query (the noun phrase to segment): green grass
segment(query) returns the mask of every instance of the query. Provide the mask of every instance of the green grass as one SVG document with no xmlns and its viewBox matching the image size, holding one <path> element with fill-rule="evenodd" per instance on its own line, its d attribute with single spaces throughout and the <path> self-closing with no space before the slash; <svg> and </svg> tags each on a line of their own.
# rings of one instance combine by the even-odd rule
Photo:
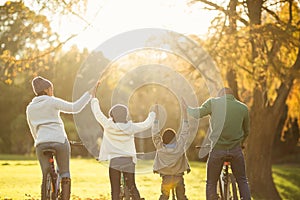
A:
<svg viewBox="0 0 300 200">
<path fill-rule="evenodd" d="M 282 199 L 291 200 L 299 200 L 300 198 L 300 166 L 298 165 L 275 165 L 277 166 L 273 166 L 273 176 L 276 187 L 280 195 L 281 195 Z"/>
<path fill-rule="evenodd" d="M 8 155 L 0 155 L 0 199 L 39 199 L 40 195 L 41 173 L 38 161 L 34 158 L 14 156 L 15 159 L 8 159 Z M 99 199 L 103 200 L 110 199 L 110 184 L 108 174 L 108 169 L 106 165 L 98 163 L 93 159 L 82 159 L 72 158 L 71 163 L 72 189 L 72 199 Z M 136 170 L 140 172 L 136 174 L 136 182 L 142 197 L 146 198 L 147 200 L 158 199 L 160 192 L 160 187 L 161 179 L 158 174 L 152 174 L 152 161 L 144 161 L 139 163 Z M 192 172 L 184 176 L 186 183 L 186 191 L 190 199 L 204 199 L 205 191 L 205 163 L 191 162 Z M 147 169 L 146 172 L 142 172 L 142 169 Z"/>
<path fill-rule="evenodd" d="M 0 199 L 40 199 L 41 172 L 38 162 L 35 157 L 30 157 L 6 155 L 0 155 Z M 110 184 L 108 174 L 108 169 L 106 165 L 98 163 L 93 159 L 85 159 L 73 158 L 71 162 L 72 188 L 72 199 L 79 199 L 94 200 L 99 199 L 103 200 L 110 199 Z M 273 175 L 278 190 L 283 199 L 295 200 L 300 198 L 300 169 L 296 166 L 291 166 L 277 165 L 273 167 Z M 144 161 L 139 163 L 137 167 L 136 182 L 142 197 L 148 200 L 157 200 L 160 194 L 160 189 L 161 179 L 159 175 L 151 173 L 152 165 L 152 161 Z M 191 162 L 192 172 L 184 176 L 186 185 L 186 193 L 189 199 L 194 200 L 200 200 L 205 199 L 205 178 L 206 174 L 205 163 L 195 162 Z M 143 173 L 141 169 L 147 169 Z"/>
</svg>

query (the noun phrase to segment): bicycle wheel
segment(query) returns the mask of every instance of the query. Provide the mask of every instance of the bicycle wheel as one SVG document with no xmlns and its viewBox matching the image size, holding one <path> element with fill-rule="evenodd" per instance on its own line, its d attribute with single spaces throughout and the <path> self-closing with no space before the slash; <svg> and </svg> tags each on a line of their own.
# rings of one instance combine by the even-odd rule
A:
<svg viewBox="0 0 300 200">
<path fill-rule="evenodd" d="M 123 186 L 119 189 L 121 189 L 120 194 L 120 199 L 123 200 L 130 200 L 130 192 L 126 186 L 125 187 Z"/>
<path fill-rule="evenodd" d="M 218 185 L 217 189 L 218 199 L 223 200 L 224 198 L 224 183 L 223 185 L 224 182 L 222 180 L 222 176 L 220 176 L 220 177 L 217 184 Z"/>
<path fill-rule="evenodd" d="M 44 178 L 43 176 L 42 187 L 42 200 L 54 200 L 56 199 L 55 195 L 55 191 L 53 181 L 52 176 L 50 171 L 48 171 L 45 176 Z"/>
<path fill-rule="evenodd" d="M 224 195 L 224 200 L 230 200 L 231 199 L 230 196 L 230 186 L 229 177 L 228 176 L 224 178 L 227 180 L 224 180 L 224 191 L 223 189 L 224 193 L 223 192 Z"/>
<path fill-rule="evenodd" d="M 234 200 L 238 200 L 237 188 L 236 181 L 236 180 L 233 174 L 230 174 L 230 175 L 229 179 L 230 177 L 231 189 L 231 199 Z"/>
<path fill-rule="evenodd" d="M 131 195 L 129 190 L 127 186 L 124 187 L 124 192 L 125 200 L 130 200 L 131 199 Z"/>
<path fill-rule="evenodd" d="M 224 176 L 222 175 L 221 175 L 218 181 L 218 185 L 217 190 L 219 196 L 218 199 L 223 200 L 231 200 L 231 194 L 230 187 L 231 183 L 229 179 L 229 175 Z"/>
</svg>

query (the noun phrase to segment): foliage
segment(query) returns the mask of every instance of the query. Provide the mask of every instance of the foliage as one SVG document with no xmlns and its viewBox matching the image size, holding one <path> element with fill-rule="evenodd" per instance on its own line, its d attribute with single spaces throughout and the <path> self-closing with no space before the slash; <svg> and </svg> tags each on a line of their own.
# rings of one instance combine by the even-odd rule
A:
<svg viewBox="0 0 300 200">
<path fill-rule="evenodd" d="M 198 0 L 211 9 L 219 11 L 219 16 L 212 22 L 211 33 L 204 44 L 221 69 L 227 85 L 233 89 L 236 97 L 246 103 L 250 107 L 251 127 L 251 132 L 246 143 L 249 147 L 246 157 L 249 181 L 252 186 L 252 193 L 262 198 L 269 199 L 275 199 L 279 198 L 271 175 L 271 157 L 273 142 L 278 129 L 282 130 L 283 127 L 280 121 L 284 115 L 285 117 L 284 122 L 290 116 L 295 116 L 300 117 L 297 113 L 298 108 L 293 107 L 299 105 L 298 92 L 294 93 L 293 88 L 299 80 L 300 60 L 300 28 L 299 17 L 300 5 L 295 1 L 286 0 L 282 1 L 265 1 L 261 0 L 255 1 L 247 0 L 242 2 L 237 0 L 232 0 L 221 3 L 214 3 L 217 1 Z M 286 103 L 289 103 L 289 107 L 288 115 L 285 115 Z"/>
<path fill-rule="evenodd" d="M 14 84 L 8 85 L 2 82 L 0 84 L 0 88 L 4 95 L 0 95 L 0 105 L 1 113 L 5 113 L 0 116 L 1 131 L 0 140 L 1 147 L 0 148 L 0 152 L 5 153 L 20 153 L 29 154 L 33 153 L 33 141 L 27 124 L 25 112 L 27 104 L 29 103 L 34 96 L 31 86 L 31 76 L 28 76 L 27 73 L 21 73 L 15 80 Z M 44 76 L 52 81 L 54 85 L 54 95 L 72 102 L 72 92 L 73 84 L 75 79 L 76 73 L 86 56 L 87 52 L 82 53 L 75 47 L 67 53 L 62 54 L 61 58 L 57 58 L 57 63 L 51 62 L 49 70 L 40 73 L 38 74 Z M 74 124 L 72 115 L 62 114 L 65 124 L 65 128 L 71 139 L 75 140 L 78 139 L 77 132 Z"/>
<path fill-rule="evenodd" d="M 86 12 L 88 0 L 79 0 L 65 1 L 55 0 L 48 2 L 50 1 L 44 0 L 40 0 L 36 2 L 34 1 L 31 2 L 31 6 L 34 7 L 38 7 L 38 12 L 44 12 L 49 13 L 58 14 L 61 16 L 73 14 L 74 15 L 80 16 L 80 14 L 82 14 Z"/>
<path fill-rule="evenodd" d="M 9 152 L 20 153 L 25 153 L 25 149 L 28 150 L 26 145 L 32 145 L 32 139 L 26 136 L 30 136 L 29 129 L 26 123 L 25 110 L 25 102 L 29 102 L 29 99 L 32 95 L 30 86 L 29 82 L 24 82 L 27 84 L 13 85 L 9 86 L 1 81 L 0 84 L 0 89 L 3 95 L 0 95 L 0 105 L 1 112 L 0 119 L 1 129 L 1 133 L 0 137 L 2 142 L 0 149 L 1 152 L 11 153 Z M 21 142 L 21 144 L 18 143 Z"/>
<path fill-rule="evenodd" d="M 251 26 L 245 22 L 237 22 L 237 27 L 235 31 L 231 31 L 231 26 L 228 22 L 228 15 L 220 17 L 215 20 L 211 29 L 213 33 L 209 39 L 209 43 L 204 43 L 210 53 L 214 58 L 222 70 L 223 76 L 226 77 L 229 70 L 233 68 L 236 72 L 236 80 L 238 83 L 239 98 L 251 106 L 252 102 L 250 95 L 255 87 L 259 87 L 263 91 L 265 100 L 264 105 L 273 105 L 277 95 L 276 91 L 282 82 L 284 83 L 288 81 L 293 77 L 298 78 L 299 72 L 294 72 L 291 68 L 296 59 L 299 45 L 299 35 L 300 27 L 296 24 L 299 20 L 299 8 L 296 3 L 293 6 L 292 20 L 290 25 L 288 25 L 288 3 L 282 3 L 276 2 L 275 10 L 280 18 L 280 23 L 269 14 L 265 12 L 261 24 Z M 252 46 L 252 39 L 255 44 L 255 56 L 253 61 Z M 245 10 L 244 4 L 238 4 L 237 10 Z M 266 2 L 266 9 L 274 8 Z M 240 16 L 236 16 L 236 20 L 239 21 Z"/>
<path fill-rule="evenodd" d="M 49 69 L 49 63 L 52 56 L 48 54 L 59 44 L 58 35 L 52 32 L 49 22 L 45 16 L 37 14 L 25 6 L 23 2 L 13 2 L 7 1 L 4 5 L 0 6 L 0 39 L 1 43 L 0 54 L 0 79 L 7 84 L 12 84 L 17 75 L 26 70 L 30 74 L 34 74 Z"/>
<path fill-rule="evenodd" d="M 279 130 L 275 137 L 273 151 L 272 156 L 274 164 L 275 163 L 300 163 L 300 149 L 299 145 L 300 131 L 298 123 L 299 123 L 297 118 L 288 118 L 288 119 L 285 125 L 285 129 L 281 132 Z M 283 125 L 285 119 L 283 119 Z"/>
<path fill-rule="evenodd" d="M 289 115 L 288 113 L 289 118 L 299 118 L 298 123 L 300 127 L 300 91 L 300 79 L 294 81 L 294 83 L 293 88 L 292 88 L 287 100 L 287 104 L 289 108 Z"/>
</svg>

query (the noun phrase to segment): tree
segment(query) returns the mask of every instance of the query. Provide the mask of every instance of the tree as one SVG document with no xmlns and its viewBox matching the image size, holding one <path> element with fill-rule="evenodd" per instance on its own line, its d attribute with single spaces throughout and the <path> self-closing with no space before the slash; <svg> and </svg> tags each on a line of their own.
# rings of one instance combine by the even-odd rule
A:
<svg viewBox="0 0 300 200">
<path fill-rule="evenodd" d="M 34 75 L 46 69 L 49 69 L 48 63 L 64 44 L 78 35 L 80 31 L 87 29 L 91 23 L 85 16 L 87 7 L 88 0 L 61 1 L 59 0 L 49 1 L 45 0 L 37 1 L 21 1 L 21 0 L 14 2 L 8 0 L 4 5 L 0 6 L 0 76 L 0 80 L 8 84 L 12 84 L 18 74 L 24 71 L 30 71 L 29 75 Z M 81 20 L 82 24 L 82 29 L 77 33 L 73 33 L 61 42 L 57 33 L 52 32 L 50 21 L 58 16 L 61 18 L 70 18 L 75 17 Z M 97 15 L 101 9 L 100 8 L 96 12 Z"/>
<path fill-rule="evenodd" d="M 46 53 L 50 51 L 59 43 L 57 34 L 52 32 L 49 22 L 46 17 L 47 16 L 39 15 L 32 11 L 21 2 L 12 2 L 8 1 L 2 6 L 0 6 L 0 39 L 1 43 L 0 54 L 0 80 L 10 85 L 20 72 L 25 71 L 35 73 L 50 68 L 48 66 L 51 55 Z"/>
<path fill-rule="evenodd" d="M 222 70 L 224 75 L 227 79 L 227 84 L 232 87 L 239 99 L 245 102 L 250 106 L 251 122 L 251 133 L 248 139 L 246 153 L 247 171 L 252 192 L 255 197 L 266 199 L 280 199 L 279 195 L 273 183 L 271 165 L 271 152 L 274 139 L 278 126 L 281 117 L 284 113 L 286 102 L 299 76 L 300 68 L 300 23 L 299 15 L 300 5 L 295 1 L 290 0 L 282 1 L 248 0 L 244 1 L 230 0 L 227 5 L 216 4 L 212 1 L 202 0 L 192 2 L 201 2 L 211 9 L 220 11 L 219 16 L 213 22 L 213 30 L 208 41 L 205 45 Z"/>
<path fill-rule="evenodd" d="M 2 129 L 0 140 L 1 147 L 0 151 L 6 153 L 30 153 L 32 142 L 27 124 L 26 123 L 25 109 L 33 95 L 30 83 L 32 77 L 37 74 L 45 76 L 53 81 L 56 87 L 55 93 L 60 97 L 65 99 L 72 100 L 71 96 L 73 83 L 77 70 L 82 62 L 85 58 L 88 52 L 81 53 L 75 47 L 63 57 L 59 57 L 60 54 L 52 54 L 55 52 L 59 53 L 61 43 L 58 39 L 58 35 L 52 32 L 49 21 L 46 16 L 38 14 L 25 6 L 23 2 L 12 2 L 8 1 L 2 6 L 0 6 L 0 62 L 0 76 L 1 82 L 0 86 L 1 90 L 5 95 L 1 95 L 0 101 L 1 103 L 1 113 L 0 122 Z M 74 126 L 69 125 L 66 130 L 74 130 Z M 66 116 L 65 121 L 68 123 L 73 120 Z M 74 131 L 70 131 L 70 134 L 75 135 Z M 63 84 L 65 91 L 61 88 Z"/>
</svg>

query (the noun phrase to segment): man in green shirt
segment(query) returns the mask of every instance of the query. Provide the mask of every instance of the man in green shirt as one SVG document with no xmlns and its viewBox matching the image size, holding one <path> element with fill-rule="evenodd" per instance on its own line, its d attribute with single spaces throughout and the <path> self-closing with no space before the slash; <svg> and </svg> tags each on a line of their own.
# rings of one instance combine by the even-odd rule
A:
<svg viewBox="0 0 300 200">
<path fill-rule="evenodd" d="M 213 200 L 218 199 L 217 190 L 217 182 L 223 166 L 223 158 L 227 156 L 232 156 L 231 167 L 234 175 L 237 181 L 240 193 L 241 199 L 246 200 L 250 200 L 251 198 L 250 192 L 246 175 L 245 164 L 243 153 L 241 147 L 249 133 L 249 114 L 247 106 L 235 98 L 231 89 L 229 88 L 224 88 L 219 91 L 217 98 L 210 98 L 199 107 L 195 108 L 189 107 L 187 109 L 188 113 L 195 118 L 201 118 L 210 114 L 210 130 L 209 137 L 211 144 L 211 150 L 208 157 L 207 166 L 206 198 L 208 200 Z"/>
</svg>

